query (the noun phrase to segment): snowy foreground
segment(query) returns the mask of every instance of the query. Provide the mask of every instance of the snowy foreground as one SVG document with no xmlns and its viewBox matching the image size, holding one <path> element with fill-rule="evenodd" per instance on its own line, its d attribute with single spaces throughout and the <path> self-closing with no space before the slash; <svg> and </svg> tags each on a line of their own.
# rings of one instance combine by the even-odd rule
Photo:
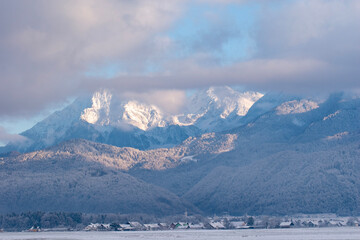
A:
<svg viewBox="0 0 360 240">
<path fill-rule="evenodd" d="M 324 239 L 329 240 L 360 239 L 360 228 L 346 227 L 342 228 L 318 228 L 296 229 L 282 229 L 240 230 L 190 230 L 141 232 L 44 232 L 32 233 L 28 232 L 12 233 L 0 233 L 0 239 L 3 240 L 57 240 L 96 240 L 100 239 L 104 240 L 123 239 L 129 239 L 138 240 L 147 239 L 166 240 L 170 239 L 193 240 L 216 240 L 218 239 L 223 240 L 244 239 L 249 240 L 253 239 L 260 240 L 280 240 L 284 239 L 301 240 L 315 240 Z"/>
</svg>

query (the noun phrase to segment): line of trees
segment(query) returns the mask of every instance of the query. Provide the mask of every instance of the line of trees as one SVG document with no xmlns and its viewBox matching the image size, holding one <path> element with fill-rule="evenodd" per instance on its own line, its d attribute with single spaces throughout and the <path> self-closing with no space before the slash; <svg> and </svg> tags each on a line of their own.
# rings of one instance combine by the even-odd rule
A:
<svg viewBox="0 0 360 240">
<path fill-rule="evenodd" d="M 35 212 L 26 212 L 22 213 L 0 214 L 0 229 L 3 229 L 7 231 L 20 231 L 29 229 L 32 227 L 44 229 L 65 228 L 69 230 L 81 230 L 91 223 L 126 223 L 130 221 L 137 221 L 141 223 L 152 223 L 165 222 L 170 223 L 173 221 L 190 221 L 195 223 L 204 221 L 205 218 L 199 215 L 188 217 L 183 216 L 185 215 L 178 215 L 159 218 L 145 214 L 115 214 L 111 213 L 103 214 L 76 213 L 64 212 L 44 212 L 39 211 Z"/>
<path fill-rule="evenodd" d="M 63 227 L 70 228 L 75 228 L 82 223 L 83 219 L 83 213 L 69 213 L 59 212 L 49 213 L 43 212 L 37 211 L 39 212 L 27 212 L 18 214 L 14 213 L 0 215 L 0 228 L 10 231 L 15 231 L 24 230 L 28 229 L 32 227 L 49 228 Z"/>
</svg>

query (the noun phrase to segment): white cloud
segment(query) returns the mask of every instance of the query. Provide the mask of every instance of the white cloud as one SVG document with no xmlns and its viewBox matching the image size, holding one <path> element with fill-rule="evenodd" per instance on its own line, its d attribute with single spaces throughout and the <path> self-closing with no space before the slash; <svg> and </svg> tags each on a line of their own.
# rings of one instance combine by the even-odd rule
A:
<svg viewBox="0 0 360 240">
<path fill-rule="evenodd" d="M 134 66 L 140 65 L 150 57 L 153 53 L 152 45 L 158 33 L 168 28 L 181 12 L 180 1 L 147 1 L 143 0 L 131 1 L 121 1 L 111 0 L 107 1 L 87 0 L 42 1 L 38 0 L 27 1 L 20 3 L 9 0 L 0 1 L 0 36 L 0 55 L 1 83 L 4 87 L 0 88 L 0 110 L 3 115 L 10 115 L 41 110 L 49 102 L 63 100 L 69 95 L 77 95 L 82 88 L 83 73 L 90 66 L 99 65 L 114 61 L 130 63 Z"/>
<path fill-rule="evenodd" d="M 180 112 L 184 106 L 186 97 L 185 91 L 181 90 L 171 89 L 173 90 L 164 89 L 166 90 L 152 90 L 144 92 L 126 92 L 121 94 L 128 99 L 132 99 L 136 100 L 150 104 L 153 104 L 158 107 L 162 110 L 168 113 L 172 114 L 176 114 Z"/>
<path fill-rule="evenodd" d="M 27 138 L 23 136 L 17 134 L 13 134 L 7 133 L 5 129 L 4 128 L 0 126 L 0 144 L 1 146 L 1 143 L 5 144 L 9 142 L 22 142 L 26 140 Z"/>
<path fill-rule="evenodd" d="M 341 50 L 346 50 L 350 48 L 359 52 L 359 47 L 355 43 L 359 41 L 360 33 L 355 30 L 360 28 L 360 2 L 355 0 L 340 1 L 332 0 L 304 0 L 302 1 L 292 1 L 279 8 L 265 8 L 259 24 L 260 29 L 257 38 L 261 54 L 289 54 L 298 56 L 311 55 L 315 57 L 319 54 L 325 54 L 325 51 L 329 53 L 341 53 Z"/>
<path fill-rule="evenodd" d="M 333 0 L 271 1 L 271 3 L 282 3 L 275 7 L 267 1 L 255 1 L 261 7 L 258 14 L 262 17 L 256 23 L 250 34 L 254 40 L 257 50 L 252 58 L 226 66 L 222 65 L 206 52 L 227 40 L 227 34 L 237 30 L 225 20 L 225 24 L 215 25 L 203 37 L 199 36 L 199 47 L 192 49 L 193 54 L 182 58 L 177 56 L 183 45 L 174 43 L 166 33 L 192 2 L 177 0 L 173 1 L 161 0 L 110 1 L 84 0 L 45 1 L 37 0 L 25 1 L 20 4 L 16 1 L 4 0 L 0 2 L 0 69 L 1 73 L 0 104 L 1 115 L 20 115 L 26 113 L 32 114 L 43 109 L 50 103 L 63 100 L 84 90 L 95 90 L 101 86 L 122 92 L 131 92 L 141 98 L 148 99 L 160 96 L 166 97 L 168 111 L 174 111 L 182 105 L 170 99 L 181 99 L 183 95 L 182 89 L 220 85 L 242 84 L 262 89 L 314 91 L 359 88 L 360 43 L 360 2 L 355 0 L 337 1 Z M 115 62 L 124 68 L 123 74 L 110 79 L 89 79 L 82 74 L 90 67 L 94 68 Z M 203 4 L 228 4 L 232 1 L 242 5 L 254 1 L 198 0 Z M 160 68 L 145 74 L 149 64 Z M 158 93 L 169 89 L 178 89 L 168 94 Z"/>
</svg>

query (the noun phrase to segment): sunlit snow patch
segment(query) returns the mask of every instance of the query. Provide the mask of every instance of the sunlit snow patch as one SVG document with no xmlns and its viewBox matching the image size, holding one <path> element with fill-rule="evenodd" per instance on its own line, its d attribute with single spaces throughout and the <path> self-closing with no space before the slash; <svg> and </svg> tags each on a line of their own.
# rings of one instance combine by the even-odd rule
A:
<svg viewBox="0 0 360 240">
<path fill-rule="evenodd" d="M 340 139 L 349 134 L 349 132 L 340 132 L 342 133 L 338 133 L 332 136 L 328 136 L 327 135 L 326 140 L 336 140 Z"/>
<path fill-rule="evenodd" d="M 106 90 L 95 92 L 92 98 L 92 106 L 93 107 L 84 109 L 84 110 L 80 118 L 85 121 L 91 124 L 93 124 L 97 123 L 101 125 L 105 125 L 109 124 L 110 104 L 111 104 L 112 94 Z"/>
<path fill-rule="evenodd" d="M 339 110 L 334 113 L 330 114 L 322 119 L 324 120 L 322 121 L 325 121 L 334 117 L 340 113 L 340 110 Z"/>
<path fill-rule="evenodd" d="M 297 100 L 289 101 L 282 104 L 276 108 L 276 114 L 279 115 L 284 115 L 291 114 L 302 113 L 310 111 L 318 108 L 319 106 L 316 102 L 309 100 L 307 100 L 303 99 L 299 101 Z"/>
<path fill-rule="evenodd" d="M 195 155 L 190 155 L 192 156 L 186 156 L 180 159 L 181 164 L 182 163 L 197 162 L 197 159 L 194 158 Z"/>
</svg>

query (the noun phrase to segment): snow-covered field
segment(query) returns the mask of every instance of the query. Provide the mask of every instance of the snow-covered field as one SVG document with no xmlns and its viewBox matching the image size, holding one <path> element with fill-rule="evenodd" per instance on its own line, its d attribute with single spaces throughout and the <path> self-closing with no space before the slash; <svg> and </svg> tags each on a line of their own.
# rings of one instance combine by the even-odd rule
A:
<svg viewBox="0 0 360 240">
<path fill-rule="evenodd" d="M 250 230 L 195 230 L 173 231 L 136 232 L 47 232 L 31 233 L 27 232 L 15 233 L 0 233 L 0 239 L 3 240 L 83 240 L 96 240 L 100 239 L 105 240 L 111 240 L 115 239 L 119 240 L 123 239 L 142 240 L 144 239 L 149 240 L 167 240 L 171 239 L 186 240 L 233 240 L 237 239 L 256 240 L 280 240 L 284 239 L 299 240 L 319 240 L 323 239 L 330 240 L 345 240 L 360 239 L 360 228 L 355 228 L 346 227 L 342 228 L 317 228 L 309 229 L 272 229 Z"/>
</svg>

